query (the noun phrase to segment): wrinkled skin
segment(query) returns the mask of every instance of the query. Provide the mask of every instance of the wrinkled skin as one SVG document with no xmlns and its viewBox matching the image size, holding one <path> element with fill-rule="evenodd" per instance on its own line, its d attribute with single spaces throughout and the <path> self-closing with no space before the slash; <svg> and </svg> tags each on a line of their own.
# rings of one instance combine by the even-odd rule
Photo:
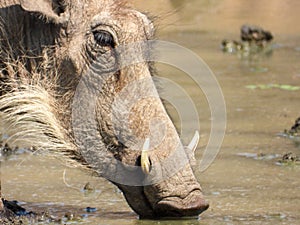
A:
<svg viewBox="0 0 300 225">
<path fill-rule="evenodd" d="M 2 18 L 1 49 L 1 68 L 4 69 L 1 75 L 1 94 L 5 99 L 6 91 L 11 89 L 4 84 L 12 78 L 4 62 L 8 60 L 21 62 L 28 74 L 39 73 L 41 77 L 50 80 L 55 88 L 50 110 L 53 115 L 56 133 L 51 134 L 51 137 L 58 140 L 48 145 L 54 152 L 63 149 L 64 154 L 101 174 L 100 168 L 110 165 L 110 174 L 114 174 L 117 170 L 119 176 L 128 176 L 128 180 L 133 176 L 138 175 L 138 182 L 149 184 L 145 186 L 139 185 L 135 186 L 119 183 L 112 179 L 110 180 L 121 189 L 129 205 L 142 218 L 196 216 L 209 207 L 203 197 L 201 188 L 194 175 L 190 165 L 186 163 L 170 176 L 158 180 L 156 176 L 163 176 L 168 169 L 165 164 L 176 166 L 182 156 L 171 159 L 169 164 L 163 161 L 178 148 L 183 149 L 176 131 L 161 102 L 158 98 L 146 98 L 140 101 L 130 109 L 130 129 L 122 127 L 123 120 L 113 110 L 111 106 L 118 95 L 128 85 L 132 82 L 143 79 L 147 80 L 147 84 L 152 83 L 150 67 L 147 62 L 138 63 L 118 70 L 110 70 L 119 60 L 116 53 L 112 50 L 118 46 L 152 39 L 154 30 L 151 21 L 144 15 L 123 5 L 120 1 L 104 0 L 85 1 L 81 0 L 68 2 L 40 0 L 36 1 L 23 0 L 17 1 L 11 0 L 0 3 L 0 14 Z M 96 115 L 95 122 L 98 127 L 96 137 L 97 147 L 96 151 L 88 150 L 84 151 L 74 139 L 74 134 L 88 128 L 86 124 L 77 126 L 81 129 L 76 131 L 72 130 L 72 101 L 79 80 L 85 76 L 90 67 L 98 67 L 92 74 L 101 80 L 103 75 L 108 71 L 113 75 L 103 81 L 104 85 L 95 97 L 96 107 Z M 148 156 L 151 161 L 151 172 L 144 174 L 140 168 L 134 171 L 130 170 L 129 166 L 141 166 L 140 158 L 141 152 L 135 149 L 137 144 L 133 136 L 143 139 L 150 136 L 150 140 L 160 139 L 158 143 L 152 146 Z M 136 85 L 126 96 L 130 98 L 142 92 L 144 85 Z M 165 125 L 162 132 L 159 126 L 154 126 L 155 132 L 149 135 L 150 123 L 154 119 Z M 44 71 L 39 65 L 45 63 L 45 58 L 55 58 L 47 63 L 46 76 Z M 113 159 L 116 159 L 124 165 L 115 165 Z M 150 85 L 150 90 L 156 93 L 155 85 Z M 22 74 L 17 73 L 17 79 L 22 80 Z M 87 115 L 76 114 L 75 120 L 80 116 L 84 117 Z M 33 146 L 40 147 L 33 139 Z M 116 122 L 111 120 L 112 115 L 116 117 Z M 57 75 L 56 79 L 52 79 L 53 74 Z M 155 138 L 161 133 L 162 137 Z M 63 107 L 60 111 L 58 106 Z"/>
</svg>

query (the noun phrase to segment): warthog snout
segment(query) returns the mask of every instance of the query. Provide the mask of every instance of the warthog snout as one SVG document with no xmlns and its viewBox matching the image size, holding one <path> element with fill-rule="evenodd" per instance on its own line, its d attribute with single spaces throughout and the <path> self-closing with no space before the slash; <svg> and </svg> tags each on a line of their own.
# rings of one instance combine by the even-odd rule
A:
<svg viewBox="0 0 300 225">
<path fill-rule="evenodd" d="M 155 217 L 178 217 L 197 216 L 208 208 L 208 204 L 204 199 L 201 188 L 197 181 L 193 179 L 193 174 L 189 170 L 188 166 L 186 166 L 176 174 L 168 179 L 157 184 L 149 186 L 144 187 L 144 192 L 151 205 L 153 208 L 153 212 Z"/>
<path fill-rule="evenodd" d="M 195 190 L 189 194 L 186 198 L 182 199 L 179 197 L 171 197 L 164 199 L 157 203 L 157 204 L 154 210 L 155 214 L 159 217 L 183 217 L 196 216 L 203 212 L 204 211 L 209 207 L 207 203 L 205 202 L 203 198 L 200 190 Z"/>
<path fill-rule="evenodd" d="M 207 209 L 209 206 L 203 197 L 201 189 L 199 185 L 193 178 L 193 174 L 187 174 L 191 171 L 188 165 L 186 165 L 177 173 L 163 181 L 159 184 L 156 184 L 150 187 L 148 186 L 144 187 L 145 196 L 149 199 L 153 198 L 153 194 L 161 193 L 165 186 L 169 189 L 163 192 L 165 192 L 165 196 L 158 197 L 159 201 L 157 202 L 153 201 L 152 203 L 153 213 L 155 217 L 179 217 L 196 216 Z M 148 153 L 150 144 L 150 140 L 146 138 L 143 148 L 141 158 L 141 167 L 146 176 L 151 176 L 151 172 L 152 162 Z M 193 159 L 194 155 L 194 151 L 197 146 L 199 139 L 199 135 L 197 131 L 194 137 L 190 144 L 186 148 L 186 152 L 190 162 L 190 164 Z M 168 190 L 173 190 L 177 189 L 174 193 L 170 193 Z M 182 160 L 186 157 L 184 155 L 182 158 L 176 160 Z M 177 167 L 173 164 L 173 168 Z M 159 166 L 160 171 L 162 166 Z M 177 182 L 181 180 L 183 182 Z"/>
<path fill-rule="evenodd" d="M 192 171 L 190 163 L 194 161 L 193 155 L 199 139 L 199 135 L 197 132 L 189 145 L 185 149 L 182 145 L 176 130 L 173 124 L 165 110 L 162 103 L 159 98 L 149 98 L 143 94 L 144 98 L 132 107 L 128 107 L 130 112 L 131 117 L 129 124 L 124 125 L 124 120 L 116 125 L 114 129 L 118 129 L 119 139 L 124 141 L 122 152 L 119 157 L 125 171 L 121 172 L 118 185 L 123 192 L 129 204 L 142 218 L 157 217 L 175 217 L 196 216 L 208 208 L 208 205 L 204 199 L 200 185 L 197 181 Z M 138 85 L 130 86 L 130 93 L 128 92 L 124 96 L 133 98 L 139 94 L 148 92 L 149 88 L 155 90 L 151 79 L 146 82 L 138 82 Z M 144 143 L 137 144 L 138 140 L 142 139 L 146 137 Z M 120 105 L 117 109 L 123 108 L 122 105 L 124 101 L 120 101 Z M 148 70 L 137 69 L 143 71 L 149 74 Z M 138 169 L 134 170 L 135 166 L 141 167 Z M 128 109 L 120 112 L 124 114 Z M 134 68 L 139 68 L 136 64 Z"/>
</svg>

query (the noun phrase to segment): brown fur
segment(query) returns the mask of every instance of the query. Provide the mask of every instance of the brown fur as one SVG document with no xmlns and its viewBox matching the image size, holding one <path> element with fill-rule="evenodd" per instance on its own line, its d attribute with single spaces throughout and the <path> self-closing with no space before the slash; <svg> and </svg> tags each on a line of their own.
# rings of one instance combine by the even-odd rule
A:
<svg viewBox="0 0 300 225">
<path fill-rule="evenodd" d="M 123 114 L 126 109 L 125 100 L 120 99 L 114 110 L 112 106 L 124 90 L 124 98 L 131 99 L 147 90 L 157 95 L 156 89 L 152 81 L 148 62 L 139 63 L 117 70 L 107 80 L 103 74 L 118 64 L 119 57 L 113 51 L 115 47 L 148 40 L 153 38 L 153 25 L 146 16 L 127 7 L 124 1 L 102 0 L 81 0 L 75 1 L 63 0 L 21 0 L 0 2 L 0 16 L 2 20 L 0 27 L 0 115 L 2 134 L 7 134 L 9 144 L 26 147 L 33 146 L 40 150 L 47 151 L 56 156 L 66 156 L 72 162 L 89 167 L 101 174 L 104 168 L 106 173 L 126 181 L 135 178 L 130 167 L 139 165 L 140 152 L 136 150 L 141 148 L 142 143 L 137 143 L 135 137 L 144 138 L 151 134 L 153 148 L 149 154 L 152 164 L 152 171 L 147 175 L 138 170 L 140 186 L 131 186 L 114 182 L 123 192 L 130 206 L 142 217 L 173 216 L 187 216 L 196 215 L 209 207 L 203 199 L 200 185 L 196 180 L 189 164 L 182 164 L 187 157 L 184 152 L 177 153 L 174 149 L 183 148 L 176 130 L 165 110 L 159 98 L 146 98 L 130 109 L 129 126 L 124 128 Z M 85 106 L 81 104 L 71 106 L 79 81 L 86 78 L 95 87 L 98 83 L 93 79 L 104 81 L 103 88 L 91 99 L 83 99 L 87 102 L 95 100 L 96 104 L 95 115 L 96 131 L 95 145 L 97 149 L 91 147 L 86 150 L 81 147 L 81 143 L 75 142 L 75 131 L 72 126 L 72 109 Z M 109 33 L 114 42 L 113 46 L 106 43 L 98 42 L 94 33 Z M 158 119 L 163 124 L 165 129 L 159 126 L 154 127 L 156 131 L 150 134 L 149 123 Z M 78 131 L 86 134 L 91 128 L 89 123 L 82 125 Z M 76 118 L 84 118 L 90 116 L 83 110 Z M 172 177 L 163 177 L 170 170 L 177 171 Z M 139 85 L 129 86 L 143 79 L 148 81 Z M 92 74 L 91 78 L 86 76 L 88 70 Z M 168 157 L 175 152 L 175 158 Z M 137 51 L 131 55 L 139 54 L 143 55 Z M 144 182 L 150 185 L 143 187 Z M 115 122 L 111 119 L 115 115 Z M 117 160 L 123 163 L 118 165 Z"/>
</svg>

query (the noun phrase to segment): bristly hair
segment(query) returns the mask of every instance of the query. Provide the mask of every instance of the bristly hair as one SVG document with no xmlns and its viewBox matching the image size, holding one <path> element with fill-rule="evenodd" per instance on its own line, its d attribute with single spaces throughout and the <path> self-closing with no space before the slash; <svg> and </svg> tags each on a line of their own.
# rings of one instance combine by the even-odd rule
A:
<svg viewBox="0 0 300 225">
<path fill-rule="evenodd" d="M 58 96 L 56 87 L 58 76 L 56 71 L 49 67 L 53 63 L 51 58 L 45 53 L 43 57 L 43 63 L 32 71 L 28 72 L 22 61 L 15 61 L 5 62 L 5 69 L 2 69 L 0 79 L 0 87 L 3 93 L 0 97 L 0 139 L 4 138 L 3 143 L 7 143 L 11 147 L 17 147 L 29 148 L 33 147 L 39 151 L 45 152 L 49 152 L 52 156 L 61 158 L 62 155 L 65 163 L 72 166 L 86 166 L 84 160 L 67 130 L 61 124 L 60 115 L 66 112 L 67 108 L 58 99 L 65 99 L 65 96 Z"/>
</svg>

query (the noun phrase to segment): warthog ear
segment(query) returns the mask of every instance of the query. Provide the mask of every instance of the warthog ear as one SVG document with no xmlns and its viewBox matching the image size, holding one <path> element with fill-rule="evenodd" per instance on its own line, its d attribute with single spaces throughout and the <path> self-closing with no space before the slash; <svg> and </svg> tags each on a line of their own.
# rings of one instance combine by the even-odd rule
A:
<svg viewBox="0 0 300 225">
<path fill-rule="evenodd" d="M 34 0 L 36 1 L 28 0 L 20 0 L 20 4 L 22 8 L 26 11 L 40 14 L 41 15 L 47 19 L 48 21 L 59 24 L 64 23 L 68 20 L 68 16 L 66 12 L 66 7 L 63 2 L 65 1 L 61 0 Z"/>
</svg>

